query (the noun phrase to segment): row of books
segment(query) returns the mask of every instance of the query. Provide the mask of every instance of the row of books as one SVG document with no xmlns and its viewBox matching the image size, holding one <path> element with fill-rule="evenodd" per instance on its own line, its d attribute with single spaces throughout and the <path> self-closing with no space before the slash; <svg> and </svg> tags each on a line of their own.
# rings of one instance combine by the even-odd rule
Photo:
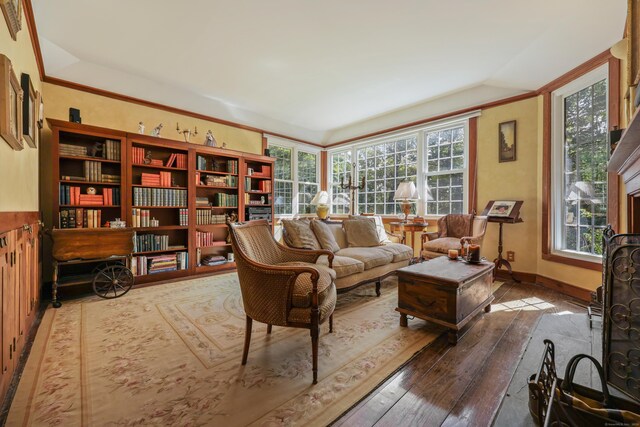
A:
<svg viewBox="0 0 640 427">
<path fill-rule="evenodd" d="M 59 143 L 59 155 L 64 156 L 69 156 L 86 157 L 88 154 L 87 147 L 85 146 L 71 144 Z"/>
<path fill-rule="evenodd" d="M 183 209 L 179 209 L 179 225 L 182 226 L 188 226 L 188 221 L 189 213 L 187 208 L 181 208 Z"/>
<path fill-rule="evenodd" d="M 132 227 L 150 227 L 159 226 L 159 225 L 159 221 L 154 218 L 151 218 L 150 211 L 145 209 L 134 208 L 132 211 L 132 219 L 131 223 Z M 158 224 L 153 226 L 157 221 Z"/>
<path fill-rule="evenodd" d="M 139 276 L 188 269 L 188 252 L 178 252 L 174 254 L 151 256 L 136 256 L 132 258 L 131 268 L 132 272 L 135 276 Z"/>
<path fill-rule="evenodd" d="M 203 171 L 226 172 L 226 173 L 237 174 L 238 172 L 238 160 L 231 160 L 221 161 L 203 156 L 197 154 L 196 159 L 196 169 Z"/>
<path fill-rule="evenodd" d="M 225 240 L 216 240 L 214 233 L 210 232 L 206 232 L 196 231 L 196 246 L 199 247 L 225 246 L 227 244 Z"/>
<path fill-rule="evenodd" d="M 84 175 L 87 181 L 102 182 L 102 163 L 93 161 L 84 161 Z"/>
<path fill-rule="evenodd" d="M 97 228 L 101 227 L 101 211 L 95 209 L 73 208 L 62 208 L 59 213 L 59 228 Z"/>
<path fill-rule="evenodd" d="M 142 188 L 140 187 L 133 187 L 133 205 L 136 206 L 187 206 L 188 202 L 187 197 L 187 190 L 181 189 Z"/>
<path fill-rule="evenodd" d="M 251 177 L 245 177 L 245 187 L 246 191 L 272 192 L 272 182 L 269 180 L 260 180 L 255 182 L 256 186 L 252 186 L 252 182 Z"/>
<path fill-rule="evenodd" d="M 101 179 L 95 182 L 112 183 L 121 183 L 121 178 L 119 175 L 107 174 L 101 174 Z M 61 178 L 62 181 L 83 181 L 87 182 L 91 181 L 85 176 L 62 175 Z"/>
<path fill-rule="evenodd" d="M 213 196 L 212 206 L 223 207 L 238 207 L 238 194 L 215 193 Z"/>
<path fill-rule="evenodd" d="M 141 252 L 158 251 L 165 250 L 169 249 L 169 235 L 142 234 L 136 234 L 134 244 L 134 252 Z"/>
<path fill-rule="evenodd" d="M 206 209 L 196 209 L 196 224 L 198 225 L 221 224 L 225 224 L 227 217 L 225 214 L 213 214 L 212 210 Z"/>
<path fill-rule="evenodd" d="M 103 146 L 103 158 L 110 160 L 115 160 L 119 161 L 121 157 L 120 152 L 120 142 L 112 140 L 106 140 Z"/>
<path fill-rule="evenodd" d="M 205 173 L 201 175 L 201 172 L 196 172 L 196 185 L 205 185 L 215 187 L 237 187 L 238 183 L 238 177 L 234 175 L 210 175 Z"/>
<path fill-rule="evenodd" d="M 172 177 L 171 172 L 164 172 L 164 171 L 157 174 L 141 173 L 141 185 L 148 186 L 152 186 L 171 187 L 171 183 Z"/>
<path fill-rule="evenodd" d="M 166 162 L 163 163 L 163 161 L 159 159 L 152 159 L 150 158 L 146 159 L 145 149 L 140 147 L 132 147 L 132 164 L 148 164 L 156 166 L 160 166 L 182 168 L 187 168 L 187 155 L 183 153 L 172 153 L 169 157 Z"/>
<path fill-rule="evenodd" d="M 112 206 L 120 204 L 120 188 L 102 188 L 102 194 L 88 195 L 90 194 L 81 194 L 81 188 L 77 186 L 72 186 L 60 184 L 59 201 L 60 205 L 98 206 Z"/>
</svg>

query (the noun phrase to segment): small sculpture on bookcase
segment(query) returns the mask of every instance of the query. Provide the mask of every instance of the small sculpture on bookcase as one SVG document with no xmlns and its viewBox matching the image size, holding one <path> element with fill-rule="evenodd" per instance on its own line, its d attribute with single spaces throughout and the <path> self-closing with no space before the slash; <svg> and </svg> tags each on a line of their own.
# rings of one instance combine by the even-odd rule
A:
<svg viewBox="0 0 640 427">
<path fill-rule="evenodd" d="M 206 135 L 204 145 L 207 146 L 213 147 L 217 147 L 217 142 L 211 130 L 208 130 Z"/>
<path fill-rule="evenodd" d="M 174 187 L 178 187 L 178 185 L 174 177 L 172 177 L 171 180 L 171 186 Z"/>
<path fill-rule="evenodd" d="M 138 124 L 138 133 L 144 135 L 145 130 L 145 126 L 143 122 L 141 120 Z"/>
<path fill-rule="evenodd" d="M 263 204 L 263 206 L 266 202 L 265 196 L 261 196 L 260 201 L 261 199 L 261 204 Z"/>
<path fill-rule="evenodd" d="M 150 150 L 146 152 L 144 159 L 144 164 L 148 165 L 152 163 L 152 155 Z"/>
<path fill-rule="evenodd" d="M 228 223 L 236 223 L 238 219 L 237 213 L 234 211 L 233 211 L 228 215 L 227 222 Z"/>
<path fill-rule="evenodd" d="M 227 143 L 225 142 L 223 142 L 222 145 L 221 149 L 222 148 L 226 149 L 227 147 Z"/>
<path fill-rule="evenodd" d="M 87 190 L 86 189 L 88 195 L 95 195 L 96 193 L 96 189 L 93 187 L 88 187 Z"/>
<path fill-rule="evenodd" d="M 161 122 L 159 125 L 154 128 L 151 132 L 151 136 L 158 137 L 160 137 L 160 135 L 163 125 Z"/>
<path fill-rule="evenodd" d="M 96 142 L 90 147 L 88 147 L 87 153 L 89 157 L 102 157 L 103 145 L 102 143 Z"/>
</svg>

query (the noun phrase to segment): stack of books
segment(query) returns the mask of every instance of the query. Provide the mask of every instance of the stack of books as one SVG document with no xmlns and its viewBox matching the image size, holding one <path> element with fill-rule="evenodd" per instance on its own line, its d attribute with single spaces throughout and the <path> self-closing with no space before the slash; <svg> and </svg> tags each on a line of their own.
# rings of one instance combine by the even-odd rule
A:
<svg viewBox="0 0 640 427">
<path fill-rule="evenodd" d="M 59 143 L 59 155 L 64 156 L 87 157 L 87 147 L 83 146 L 79 146 L 70 144 Z"/>
<path fill-rule="evenodd" d="M 199 207 L 206 207 L 210 206 L 210 203 L 207 197 L 196 197 L 196 206 Z"/>
<path fill-rule="evenodd" d="M 208 255 L 203 257 L 202 258 L 200 264 L 203 266 L 212 266 L 224 264 L 228 261 L 227 260 L 224 256 Z"/>
<path fill-rule="evenodd" d="M 119 183 L 121 182 L 121 178 L 119 175 L 107 174 L 102 174 L 101 177 L 101 182 L 110 183 Z"/>
<path fill-rule="evenodd" d="M 96 195 L 81 194 L 78 196 L 79 202 L 76 204 L 83 206 L 103 206 L 104 204 L 104 197 L 105 196 L 96 194 Z"/>
</svg>

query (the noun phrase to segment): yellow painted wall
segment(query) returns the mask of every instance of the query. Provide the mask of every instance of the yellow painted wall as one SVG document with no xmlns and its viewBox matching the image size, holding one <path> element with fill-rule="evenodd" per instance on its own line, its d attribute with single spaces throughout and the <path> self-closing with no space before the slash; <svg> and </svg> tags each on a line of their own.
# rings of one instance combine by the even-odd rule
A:
<svg viewBox="0 0 640 427">
<path fill-rule="evenodd" d="M 146 125 L 146 135 L 159 123 L 163 123 L 161 137 L 183 141 L 183 137 L 176 132 L 176 123 L 180 124 L 181 128 L 190 129 L 197 127 L 199 134 L 191 137 L 191 142 L 200 144 L 204 142 L 206 131 L 211 129 L 219 145 L 226 141 L 227 148 L 247 152 L 260 154 L 262 146 L 262 134 L 217 123 L 206 121 L 145 106 L 76 90 L 48 83 L 44 83 L 44 92 L 46 103 L 46 117 L 67 121 L 69 116 L 69 107 L 80 108 L 83 124 L 105 127 L 130 132 L 137 133 L 140 120 Z"/>
<path fill-rule="evenodd" d="M 515 260 L 512 264 L 513 270 L 536 274 L 535 239 L 537 234 L 539 218 L 536 211 L 537 203 L 537 153 L 539 129 L 537 119 L 538 101 L 536 97 L 484 110 L 478 120 L 478 143 L 477 147 L 478 175 L 478 212 L 481 212 L 490 200 L 524 200 L 520 215 L 524 222 L 517 224 L 507 224 L 503 226 L 504 258 L 507 251 L 515 251 Z M 516 119 L 516 134 L 517 142 L 516 161 L 500 163 L 498 159 L 498 129 L 499 123 Z M 483 244 L 482 255 L 489 259 L 497 258 L 499 224 L 489 223 Z"/>
<path fill-rule="evenodd" d="M 0 137 L 0 211 L 38 211 L 38 149 L 32 148 L 24 142 L 25 149 L 19 151 L 15 151 Z M 11 38 L 8 28 L 0 13 L 0 52 L 11 60 L 16 75 L 19 81 L 22 73 L 30 74 L 36 92 L 42 90 L 35 57 L 25 19 L 23 13 L 22 30 L 17 33 L 17 42 Z"/>
</svg>

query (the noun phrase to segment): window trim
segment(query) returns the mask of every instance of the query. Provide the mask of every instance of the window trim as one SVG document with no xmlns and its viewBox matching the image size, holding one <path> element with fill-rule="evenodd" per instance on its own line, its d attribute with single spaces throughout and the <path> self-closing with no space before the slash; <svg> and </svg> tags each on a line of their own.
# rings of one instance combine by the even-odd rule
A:
<svg viewBox="0 0 640 427">
<path fill-rule="evenodd" d="M 283 148 L 287 148 L 292 150 L 291 160 L 292 164 L 292 180 L 278 180 L 274 179 L 274 190 L 275 188 L 275 181 L 292 182 L 293 187 L 292 192 L 292 213 L 275 215 L 275 219 L 284 218 L 292 218 L 297 216 L 306 217 L 316 216 L 313 214 L 300 214 L 298 211 L 299 183 L 304 183 L 313 184 L 315 183 L 301 182 L 298 179 L 298 162 L 297 160 L 299 151 L 306 153 L 312 154 L 316 156 L 316 173 L 318 189 L 321 189 L 321 149 L 275 136 L 266 135 L 267 141 L 267 147 L 276 146 Z"/>
<path fill-rule="evenodd" d="M 602 271 L 602 264 L 573 258 L 569 258 L 551 253 L 550 246 L 551 241 L 550 206 L 551 196 L 550 192 L 551 182 L 551 92 L 570 82 L 574 79 L 605 63 L 609 63 L 609 87 L 617 88 L 620 84 L 620 60 L 612 56 L 610 52 L 606 51 L 571 70 L 539 89 L 539 93 L 542 97 L 542 119 L 543 123 L 542 136 L 543 141 L 542 176 L 542 199 L 541 256 L 542 260 L 598 271 Z M 618 177 L 613 171 L 609 176 L 609 196 L 607 214 L 607 221 L 615 227 L 619 226 L 619 209 L 618 205 L 619 183 Z M 609 93 L 610 119 L 609 124 L 610 130 L 620 126 L 620 114 L 618 110 L 620 103 L 620 91 L 612 89 Z"/>
<path fill-rule="evenodd" d="M 610 88 L 608 64 L 605 63 L 551 92 L 551 173 L 550 206 L 552 214 L 550 216 L 550 251 L 551 255 L 593 263 L 602 264 L 602 256 L 566 249 L 559 249 L 562 245 L 562 217 L 564 212 L 561 187 L 560 180 L 564 174 L 564 132 L 565 128 L 564 113 L 564 101 L 568 95 L 572 95 L 579 91 L 604 79 L 607 81 L 606 105 L 607 113 L 607 124 L 609 128 L 610 104 L 609 96 Z"/>
<path fill-rule="evenodd" d="M 417 177 L 426 178 L 426 156 L 424 152 L 424 136 L 429 131 L 454 127 L 459 124 L 463 124 L 465 128 L 465 169 L 463 193 L 463 212 L 469 212 L 475 210 L 475 206 L 471 206 L 477 197 L 476 156 L 477 135 L 470 132 L 477 132 L 477 119 L 481 114 L 480 109 L 471 112 L 420 125 L 407 128 L 337 146 L 327 150 L 327 159 L 325 173 L 327 177 L 327 190 L 333 198 L 331 166 L 334 154 L 346 151 L 351 151 L 352 159 L 357 159 L 357 149 L 402 137 L 416 135 L 417 143 Z M 418 179 L 417 186 L 422 198 L 418 205 L 417 214 L 428 220 L 436 220 L 445 215 L 439 214 L 433 214 L 425 215 L 426 206 L 425 197 L 424 179 Z M 396 218 L 398 215 L 380 215 L 387 218 Z M 358 170 L 356 161 L 355 169 L 352 173 L 357 176 Z"/>
</svg>

